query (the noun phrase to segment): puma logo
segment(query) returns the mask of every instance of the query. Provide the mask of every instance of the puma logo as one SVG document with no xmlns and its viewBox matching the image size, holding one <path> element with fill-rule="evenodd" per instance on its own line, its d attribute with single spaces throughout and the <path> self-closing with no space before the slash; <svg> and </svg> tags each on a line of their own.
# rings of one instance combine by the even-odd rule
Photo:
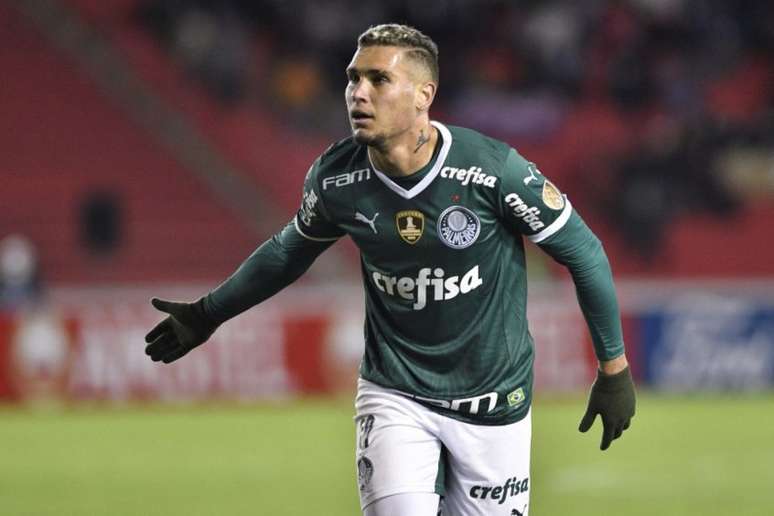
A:
<svg viewBox="0 0 774 516">
<path fill-rule="evenodd" d="M 525 505 L 522 509 L 521 511 L 520 511 L 516 509 L 512 509 L 511 514 L 511 516 L 524 516 L 524 512 L 526 511 L 527 505 Z"/>
<path fill-rule="evenodd" d="M 379 214 L 378 212 L 374 215 L 372 219 L 368 219 L 366 216 L 359 212 L 355 212 L 355 220 L 362 222 L 369 225 L 369 226 L 373 231 L 376 235 L 378 232 L 375 226 L 375 221 Z"/>
<path fill-rule="evenodd" d="M 537 180 L 538 178 L 535 174 L 535 172 L 539 172 L 536 167 L 535 164 L 531 162 L 527 164 L 527 169 L 529 173 L 529 177 L 524 178 L 523 181 L 525 186 L 529 184 L 532 180 Z"/>
</svg>

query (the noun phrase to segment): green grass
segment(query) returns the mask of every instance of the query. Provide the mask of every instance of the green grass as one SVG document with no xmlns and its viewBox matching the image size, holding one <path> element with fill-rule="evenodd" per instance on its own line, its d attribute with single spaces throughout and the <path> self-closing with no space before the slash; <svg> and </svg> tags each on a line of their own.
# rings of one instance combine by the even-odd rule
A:
<svg viewBox="0 0 774 516">
<path fill-rule="evenodd" d="M 176 407 L 76 408 L 41 410 L 0 408 L 0 515 L 230 515 L 358 515 L 352 454 L 354 433 L 351 401 L 298 401 L 283 405 Z M 583 400 L 537 400 L 534 411 L 531 516 L 587 515 L 656 516 L 728 515 L 759 516 L 774 514 L 774 397 L 669 398 L 642 394 L 633 427 L 606 452 L 599 452 L 599 427 L 584 436 L 576 430 L 583 408 Z"/>
</svg>

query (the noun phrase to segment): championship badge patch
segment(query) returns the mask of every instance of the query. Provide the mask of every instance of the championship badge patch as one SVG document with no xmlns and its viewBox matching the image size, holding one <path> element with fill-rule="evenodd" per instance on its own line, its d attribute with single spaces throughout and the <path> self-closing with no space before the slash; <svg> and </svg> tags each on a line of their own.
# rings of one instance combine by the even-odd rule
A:
<svg viewBox="0 0 774 516">
<path fill-rule="evenodd" d="M 556 210 L 561 210 L 564 206 L 565 202 L 564 197 L 558 188 L 554 184 L 547 180 L 544 183 L 542 193 L 542 199 L 545 205 L 550 208 Z"/>
<path fill-rule="evenodd" d="M 396 213 L 395 218 L 397 230 L 401 238 L 406 242 L 413 245 L 420 239 L 424 231 L 425 221 L 424 215 L 420 211 L 414 210 L 406 210 Z"/>
<path fill-rule="evenodd" d="M 438 235 L 442 242 L 453 249 L 460 249 L 467 248 L 475 242 L 479 235 L 481 227 L 480 221 L 477 215 L 467 208 L 460 206 L 451 206 L 442 212 L 438 220 Z"/>
</svg>

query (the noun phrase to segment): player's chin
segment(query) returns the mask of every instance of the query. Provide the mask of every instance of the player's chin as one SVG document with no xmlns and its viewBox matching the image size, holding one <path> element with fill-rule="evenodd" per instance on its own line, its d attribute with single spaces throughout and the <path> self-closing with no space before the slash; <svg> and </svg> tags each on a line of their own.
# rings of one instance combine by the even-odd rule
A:
<svg viewBox="0 0 774 516">
<path fill-rule="evenodd" d="M 355 142 L 361 145 L 374 145 L 379 141 L 379 137 L 372 132 L 366 130 L 362 128 L 353 128 L 352 132 Z"/>
</svg>

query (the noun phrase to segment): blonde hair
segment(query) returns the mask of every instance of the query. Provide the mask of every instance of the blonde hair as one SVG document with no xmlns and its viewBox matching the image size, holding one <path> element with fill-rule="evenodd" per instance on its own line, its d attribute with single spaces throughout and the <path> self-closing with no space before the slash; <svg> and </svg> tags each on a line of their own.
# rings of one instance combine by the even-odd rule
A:
<svg viewBox="0 0 774 516">
<path fill-rule="evenodd" d="M 429 37 L 414 27 L 400 24 L 380 24 L 369 28 L 358 37 L 358 47 L 383 46 L 394 46 L 408 49 L 406 55 L 422 65 L 428 70 L 433 81 L 439 83 L 438 48 L 435 42 Z"/>
</svg>

